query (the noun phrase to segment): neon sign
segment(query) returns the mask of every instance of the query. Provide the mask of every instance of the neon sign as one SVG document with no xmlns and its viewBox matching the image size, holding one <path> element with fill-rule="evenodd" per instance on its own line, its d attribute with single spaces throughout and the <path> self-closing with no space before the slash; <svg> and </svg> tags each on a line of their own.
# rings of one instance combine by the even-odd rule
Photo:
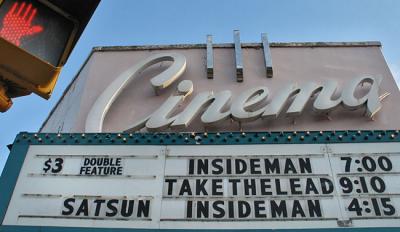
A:
<svg viewBox="0 0 400 232">
<path fill-rule="evenodd" d="M 0 0 L 0 37 L 5 40 L 35 56 L 55 66 L 59 65 L 61 59 L 65 48 L 75 27 L 76 22 L 65 13 L 58 11 L 52 3 L 48 1 L 28 0 Z"/>
<path fill-rule="evenodd" d="M 201 114 L 200 120 L 203 125 L 217 125 L 224 121 L 231 119 L 240 123 L 245 123 L 260 119 L 275 120 L 280 115 L 285 115 L 289 117 L 298 117 L 305 111 L 305 107 L 313 95 L 317 95 L 312 105 L 312 111 L 321 114 L 326 114 L 340 107 L 349 110 L 365 109 L 365 116 L 371 119 L 382 107 L 381 101 L 390 93 L 379 94 L 379 90 L 382 79 L 380 76 L 362 76 L 350 80 L 345 84 L 339 97 L 333 97 L 337 89 L 339 89 L 338 83 L 332 80 L 328 80 L 322 83 L 309 82 L 299 85 L 292 83 L 274 93 L 274 97 L 270 99 L 271 94 L 266 86 L 257 86 L 244 91 L 233 99 L 232 91 L 226 90 L 215 93 L 211 91 L 199 92 L 185 108 L 177 113 L 179 107 L 193 92 L 194 86 L 191 80 L 183 80 L 177 85 L 177 89 L 173 95 L 169 96 L 157 110 L 132 124 L 124 131 L 138 131 L 144 128 L 148 131 L 162 131 L 168 128 L 181 130 L 188 127 L 197 116 Z M 150 80 L 157 96 L 162 89 L 168 88 L 172 83 L 176 82 L 186 69 L 186 57 L 179 53 L 162 53 L 153 55 L 139 62 L 128 69 L 115 79 L 96 100 L 87 117 L 85 127 L 85 132 L 102 132 L 104 118 L 113 103 L 129 83 L 136 78 L 138 73 L 150 66 L 163 61 L 173 61 L 170 67 Z M 361 97 L 356 97 L 354 93 L 358 92 L 361 87 L 366 93 Z M 291 101 L 290 107 L 286 111 L 285 106 Z"/>
<path fill-rule="evenodd" d="M 22 4 L 14 3 L 3 19 L 3 26 L 0 32 L 0 36 L 6 39 L 15 45 L 20 46 L 21 42 L 21 38 L 28 36 L 32 36 L 43 31 L 43 27 L 39 25 L 32 26 L 32 22 L 37 14 L 37 9 L 33 7 L 31 3 L 27 5 L 24 1 Z"/>
</svg>

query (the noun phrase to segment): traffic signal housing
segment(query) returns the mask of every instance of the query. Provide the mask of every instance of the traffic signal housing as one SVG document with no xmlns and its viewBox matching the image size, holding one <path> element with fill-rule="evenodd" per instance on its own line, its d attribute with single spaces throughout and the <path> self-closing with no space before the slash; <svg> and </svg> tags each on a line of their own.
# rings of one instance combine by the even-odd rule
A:
<svg viewBox="0 0 400 232">
<path fill-rule="evenodd" d="M 50 97 L 62 68 L 100 1 L 101 0 L 0 0 L 0 111 L 5 112 L 11 107 L 12 103 L 11 98 L 23 96 L 34 93 L 46 99 Z"/>
</svg>

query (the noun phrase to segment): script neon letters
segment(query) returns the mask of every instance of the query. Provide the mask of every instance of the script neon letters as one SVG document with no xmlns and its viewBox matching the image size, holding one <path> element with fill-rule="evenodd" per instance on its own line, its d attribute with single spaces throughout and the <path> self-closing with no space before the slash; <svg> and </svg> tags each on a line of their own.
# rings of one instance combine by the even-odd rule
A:
<svg viewBox="0 0 400 232">
<path fill-rule="evenodd" d="M 194 118 L 201 113 L 200 121 L 205 125 L 214 125 L 226 120 L 231 119 L 243 123 L 252 121 L 262 118 L 272 120 L 283 114 L 289 117 L 297 117 L 301 115 L 312 96 L 316 96 L 311 109 L 317 113 L 327 113 L 340 106 L 349 110 L 353 110 L 365 107 L 365 116 L 371 118 L 382 108 L 381 100 L 388 95 L 379 96 L 379 88 L 382 77 L 363 76 L 348 81 L 344 86 L 339 97 L 334 98 L 339 86 L 335 81 L 329 80 L 322 83 L 308 82 L 301 85 L 290 84 L 277 92 L 270 98 L 271 93 L 266 86 L 257 86 L 244 91 L 234 98 L 231 91 L 225 90 L 219 92 L 207 91 L 197 93 L 184 109 L 175 114 L 177 107 L 185 101 L 186 97 L 192 94 L 194 87 L 191 80 L 183 80 L 178 84 L 176 94 L 168 97 L 160 107 L 148 116 L 127 127 L 125 131 L 137 131 L 144 128 L 149 131 L 161 131 L 167 128 L 178 129 L 188 127 Z M 184 73 L 186 66 L 186 59 L 181 53 L 163 53 L 153 55 L 134 65 L 119 76 L 106 88 L 93 105 L 86 119 L 85 132 L 102 132 L 103 121 L 111 105 L 127 85 L 136 78 L 137 74 L 152 65 L 164 61 L 172 61 L 172 65 L 161 73 L 152 78 L 151 83 L 157 95 L 161 89 L 167 88 L 178 79 Z M 355 92 L 362 87 L 367 83 L 362 97 L 356 97 Z M 284 112 L 285 106 L 291 101 L 289 108 Z"/>
</svg>

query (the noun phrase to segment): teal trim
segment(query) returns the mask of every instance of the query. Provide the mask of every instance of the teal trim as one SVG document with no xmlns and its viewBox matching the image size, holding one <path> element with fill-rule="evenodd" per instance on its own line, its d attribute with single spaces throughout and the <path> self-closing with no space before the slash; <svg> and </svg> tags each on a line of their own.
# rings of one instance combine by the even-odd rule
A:
<svg viewBox="0 0 400 232">
<path fill-rule="evenodd" d="M 8 158 L 0 179 L 0 222 L 3 222 L 6 212 L 14 190 L 18 177 L 26 156 L 29 146 L 28 144 L 19 144 L 12 147 L 10 154 Z"/>
<path fill-rule="evenodd" d="M 319 144 L 342 143 L 366 143 L 389 142 L 400 142 L 399 130 L 376 130 L 374 131 L 306 131 L 296 132 L 292 131 L 272 132 L 247 132 L 199 133 L 103 133 L 73 133 L 69 134 L 45 133 L 34 133 L 22 132 L 18 134 L 15 140 L 0 180 L 0 222 L 3 222 L 5 214 L 13 192 L 28 149 L 30 145 L 228 145 L 251 144 Z M 238 230 L 189 230 L 167 229 L 128 229 L 61 227 L 21 226 L 10 226 L 0 225 L 0 232 L 88 232 L 181 232 L 185 231 L 196 232 L 226 232 L 230 231 L 241 232 L 356 232 L 396 232 L 400 231 L 400 227 L 392 228 L 342 228 L 320 229 L 288 229 Z"/>
<path fill-rule="evenodd" d="M 66 227 L 47 227 L 25 226 L 0 226 L 0 232 L 186 232 L 184 231 L 191 232 L 400 232 L 400 227 L 394 228 L 381 227 L 377 228 L 337 228 L 315 229 L 257 229 L 253 230 L 249 229 L 233 229 L 212 229 L 208 230 L 202 229 L 191 229 L 187 230 L 179 229 L 130 229 L 108 228 L 88 228 Z"/>
<path fill-rule="evenodd" d="M 292 131 L 272 132 L 233 132 L 211 133 L 131 133 L 101 133 L 97 134 L 93 133 L 71 133 L 73 134 L 40 133 L 36 134 L 23 132 L 17 136 L 16 143 L 34 145 L 40 144 L 53 145 L 115 145 L 193 145 L 197 144 L 210 145 L 214 145 L 257 144 L 316 144 L 339 143 L 360 143 L 383 142 L 400 142 L 399 130 L 376 130 L 374 131 L 306 131 L 296 132 Z"/>
</svg>

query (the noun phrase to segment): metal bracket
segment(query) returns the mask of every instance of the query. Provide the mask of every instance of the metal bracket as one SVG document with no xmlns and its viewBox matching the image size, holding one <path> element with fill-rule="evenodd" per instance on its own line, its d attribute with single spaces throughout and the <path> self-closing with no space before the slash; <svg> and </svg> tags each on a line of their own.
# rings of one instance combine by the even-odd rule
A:
<svg viewBox="0 0 400 232">
<path fill-rule="evenodd" d="M 267 34 L 266 33 L 262 33 L 261 36 L 263 48 L 264 54 L 265 67 L 266 71 L 266 75 L 268 78 L 272 78 L 273 76 L 272 60 L 271 55 L 270 46 L 268 41 Z"/>
<path fill-rule="evenodd" d="M 351 227 L 352 225 L 352 220 L 350 219 L 348 220 L 337 220 L 337 225 L 340 227 Z"/>
<path fill-rule="evenodd" d="M 213 67 L 213 54 L 212 39 L 212 35 L 207 35 L 207 43 L 206 47 L 207 53 L 207 78 L 209 79 L 213 79 L 214 70 Z"/>
<path fill-rule="evenodd" d="M 237 82 L 243 82 L 243 70 L 242 53 L 240 39 L 240 34 L 239 30 L 234 30 L 234 38 L 235 56 L 235 62 L 236 72 Z"/>
</svg>

